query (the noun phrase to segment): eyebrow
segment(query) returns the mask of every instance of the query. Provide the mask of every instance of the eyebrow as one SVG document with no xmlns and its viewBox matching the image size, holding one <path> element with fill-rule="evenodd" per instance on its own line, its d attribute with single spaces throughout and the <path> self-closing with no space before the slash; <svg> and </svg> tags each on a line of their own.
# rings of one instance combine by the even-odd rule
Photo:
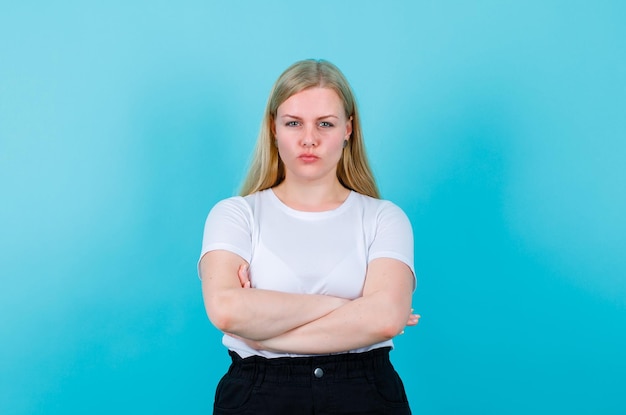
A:
<svg viewBox="0 0 626 415">
<path fill-rule="evenodd" d="M 295 115 L 285 114 L 280 117 L 281 118 L 286 118 L 301 119 L 301 117 Z M 334 118 L 339 119 L 339 117 L 335 115 L 331 114 L 327 115 L 326 115 L 316 118 L 319 119 Z"/>
</svg>

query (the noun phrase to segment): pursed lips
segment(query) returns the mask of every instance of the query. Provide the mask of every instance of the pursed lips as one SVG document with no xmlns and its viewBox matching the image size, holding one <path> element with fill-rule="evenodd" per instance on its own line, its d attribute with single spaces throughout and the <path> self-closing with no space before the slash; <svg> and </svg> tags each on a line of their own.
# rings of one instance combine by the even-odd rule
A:
<svg viewBox="0 0 626 415">
<path fill-rule="evenodd" d="M 298 158 L 305 162 L 311 162 L 315 161 L 319 159 L 319 157 L 313 154 L 309 153 L 304 153 L 300 155 L 299 154 Z"/>
</svg>

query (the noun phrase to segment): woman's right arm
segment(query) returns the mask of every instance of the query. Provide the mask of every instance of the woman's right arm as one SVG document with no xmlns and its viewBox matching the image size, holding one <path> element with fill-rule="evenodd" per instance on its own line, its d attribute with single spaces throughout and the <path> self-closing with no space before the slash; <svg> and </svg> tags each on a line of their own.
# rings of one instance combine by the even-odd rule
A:
<svg viewBox="0 0 626 415">
<path fill-rule="evenodd" d="M 238 273 L 241 267 L 249 264 L 237 254 L 224 250 L 216 250 L 205 253 L 200 262 L 200 273 L 202 280 L 202 289 L 206 311 L 211 322 L 223 332 L 253 340 L 264 340 L 275 337 L 322 317 L 349 302 L 349 300 L 323 295 L 295 294 L 259 289 L 247 289 L 243 287 Z"/>
</svg>

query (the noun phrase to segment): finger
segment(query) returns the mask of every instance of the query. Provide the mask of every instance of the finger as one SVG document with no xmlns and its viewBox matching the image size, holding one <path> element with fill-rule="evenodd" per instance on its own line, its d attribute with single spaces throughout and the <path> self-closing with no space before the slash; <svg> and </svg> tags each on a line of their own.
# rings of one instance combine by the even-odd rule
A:
<svg viewBox="0 0 626 415">
<path fill-rule="evenodd" d="M 239 267 L 237 275 L 240 281 L 241 286 L 246 289 L 246 284 L 250 283 L 249 279 L 248 266 L 247 264 L 243 264 Z"/>
<path fill-rule="evenodd" d="M 420 315 L 416 314 L 411 314 L 408 319 L 407 322 L 407 326 L 414 326 L 418 324 L 421 317 Z"/>
</svg>

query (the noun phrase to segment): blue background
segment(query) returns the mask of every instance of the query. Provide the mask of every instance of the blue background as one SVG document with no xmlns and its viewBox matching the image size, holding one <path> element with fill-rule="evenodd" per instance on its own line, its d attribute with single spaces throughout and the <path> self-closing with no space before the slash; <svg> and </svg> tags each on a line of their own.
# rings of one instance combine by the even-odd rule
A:
<svg viewBox="0 0 626 415">
<path fill-rule="evenodd" d="M 292 1 L 179 1 L 40 2 L 24 0 L 0 5 L 0 414 L 210 413 L 214 389 L 228 362 L 217 332 L 206 319 L 195 269 L 205 217 L 213 203 L 236 192 L 245 171 L 271 84 L 290 63 L 303 58 L 325 58 L 337 64 L 350 80 L 360 102 L 367 145 L 384 196 L 404 208 L 414 225 L 419 286 L 413 302 L 423 321 L 398 339 L 392 358 L 404 380 L 415 414 L 626 414 L 626 98 L 626 3 L 619 1 L 319 1 L 301 5 Z"/>
</svg>

